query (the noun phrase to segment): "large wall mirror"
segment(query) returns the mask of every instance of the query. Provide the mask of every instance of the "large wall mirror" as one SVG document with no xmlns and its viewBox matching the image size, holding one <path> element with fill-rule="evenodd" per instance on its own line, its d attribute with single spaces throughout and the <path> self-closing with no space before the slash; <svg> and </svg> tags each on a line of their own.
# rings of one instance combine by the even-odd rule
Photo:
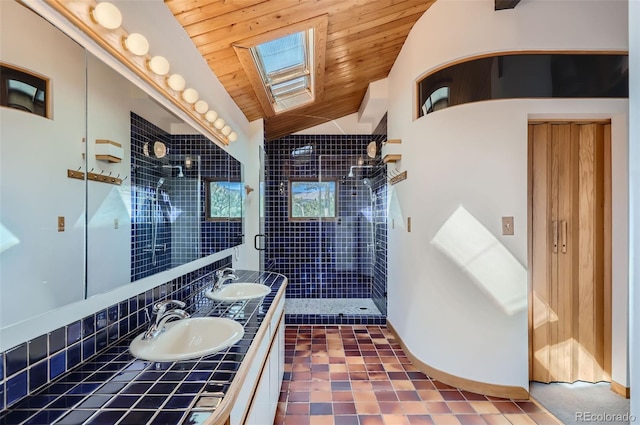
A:
<svg viewBox="0 0 640 425">
<path fill-rule="evenodd" d="M 205 220 L 205 179 L 229 182 L 242 181 L 242 163 L 161 106 L 131 82 L 103 63 L 45 20 L 16 2 L 2 2 L 0 62 L 36 73 L 48 80 L 50 117 L 43 117 L 15 108 L 0 106 L 1 133 L 0 224 L 0 329 L 90 296 L 103 293 L 243 243 L 244 220 L 233 216 L 213 222 Z"/>
</svg>

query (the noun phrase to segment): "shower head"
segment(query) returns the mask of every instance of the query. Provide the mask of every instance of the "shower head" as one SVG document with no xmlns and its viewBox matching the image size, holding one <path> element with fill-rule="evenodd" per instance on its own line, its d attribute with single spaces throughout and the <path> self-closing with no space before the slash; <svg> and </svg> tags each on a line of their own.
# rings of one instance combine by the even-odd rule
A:
<svg viewBox="0 0 640 425">
<path fill-rule="evenodd" d="M 352 178 L 354 177 L 353 168 L 351 168 L 349 172 L 347 177 Z"/>
<path fill-rule="evenodd" d="M 161 187 L 164 183 L 165 179 L 161 177 L 158 181 L 157 184 L 157 189 Z"/>
<path fill-rule="evenodd" d="M 162 168 L 168 168 L 172 169 L 177 168 L 179 171 L 177 177 L 179 178 L 183 178 L 184 176 L 183 169 L 181 165 L 162 165 Z"/>
</svg>

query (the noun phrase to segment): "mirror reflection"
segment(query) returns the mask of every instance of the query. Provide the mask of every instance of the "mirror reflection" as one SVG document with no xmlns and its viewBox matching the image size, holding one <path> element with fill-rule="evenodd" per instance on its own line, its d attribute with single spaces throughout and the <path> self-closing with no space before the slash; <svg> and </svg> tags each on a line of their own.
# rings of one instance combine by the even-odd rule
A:
<svg viewBox="0 0 640 425">
<path fill-rule="evenodd" d="M 0 253 L 1 286 L 0 327 L 6 327 L 84 298 L 105 292 L 235 246 L 242 242 L 242 213 L 213 223 L 205 220 L 205 178 L 215 178 L 228 182 L 242 180 L 242 165 L 224 150 L 161 106 L 134 84 L 89 53 L 59 30 L 26 8 L 10 2 L 2 12 L 21 19 L 2 19 L 2 33 L 17 37 L 38 37 L 39 43 L 22 44 L 2 43 L 1 65 L 30 71 L 48 80 L 50 117 L 42 117 L 17 108 L 1 106 L 2 132 L 0 139 L 1 156 L 1 211 L 2 249 Z M 51 51 L 62 52 L 64 62 L 50 55 Z"/>
</svg>

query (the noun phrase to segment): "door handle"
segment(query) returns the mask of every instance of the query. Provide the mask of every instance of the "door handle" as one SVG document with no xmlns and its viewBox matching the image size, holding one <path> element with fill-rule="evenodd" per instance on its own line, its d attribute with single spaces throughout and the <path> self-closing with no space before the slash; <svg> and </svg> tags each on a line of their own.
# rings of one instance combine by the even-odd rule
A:
<svg viewBox="0 0 640 425">
<path fill-rule="evenodd" d="M 254 237 L 254 248 L 257 250 L 262 251 L 266 250 L 266 248 L 263 244 L 263 247 L 261 248 L 258 241 L 260 237 L 264 237 L 266 242 L 266 236 L 265 234 L 256 234 Z"/>
<path fill-rule="evenodd" d="M 558 249 L 558 224 L 556 220 L 555 219 L 552 223 L 553 233 L 553 253 L 557 255 Z"/>
<path fill-rule="evenodd" d="M 561 224 L 560 234 L 561 240 L 561 249 L 562 253 L 566 253 L 567 251 L 567 221 L 562 219 Z"/>
</svg>

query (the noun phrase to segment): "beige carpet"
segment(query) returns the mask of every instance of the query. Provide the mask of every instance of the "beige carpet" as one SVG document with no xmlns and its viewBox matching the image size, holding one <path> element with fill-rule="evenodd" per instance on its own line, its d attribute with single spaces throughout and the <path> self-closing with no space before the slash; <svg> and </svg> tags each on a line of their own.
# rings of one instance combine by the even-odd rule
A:
<svg viewBox="0 0 640 425">
<path fill-rule="evenodd" d="M 622 397 L 611 391 L 609 383 L 599 383 L 595 384 L 579 382 L 573 384 L 559 383 L 544 384 L 532 381 L 530 388 L 530 395 L 553 414 L 565 425 L 582 425 L 586 423 L 597 424 L 629 424 L 629 413 L 630 407 L 629 400 Z"/>
</svg>

